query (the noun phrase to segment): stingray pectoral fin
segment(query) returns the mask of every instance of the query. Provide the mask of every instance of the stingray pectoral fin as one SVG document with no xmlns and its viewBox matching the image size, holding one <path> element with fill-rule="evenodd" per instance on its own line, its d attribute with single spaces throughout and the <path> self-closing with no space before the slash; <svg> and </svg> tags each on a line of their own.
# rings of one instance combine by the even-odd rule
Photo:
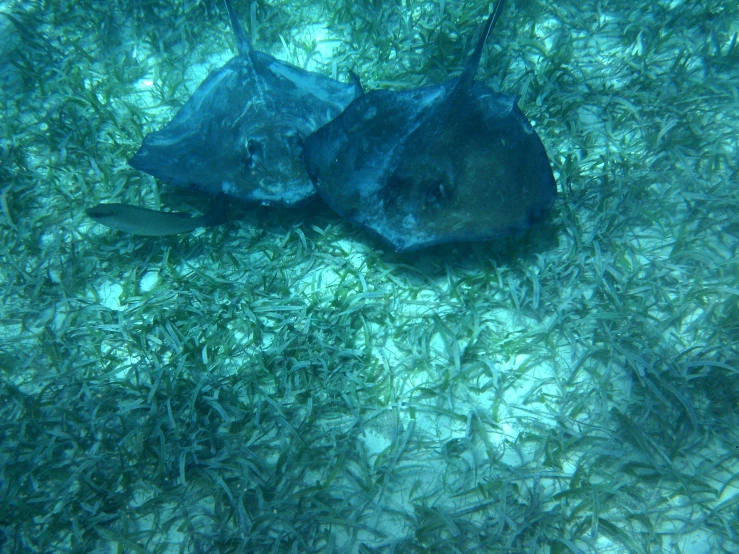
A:
<svg viewBox="0 0 739 554">
<path fill-rule="evenodd" d="M 224 200 L 217 200 L 213 208 L 203 215 L 194 217 L 184 212 L 167 212 L 152 210 L 131 205 L 118 203 L 100 204 L 86 210 L 87 215 L 97 222 L 115 230 L 119 230 L 131 234 L 147 236 L 163 236 L 189 232 L 201 227 L 208 227 L 222 224 L 228 221 Z"/>
</svg>

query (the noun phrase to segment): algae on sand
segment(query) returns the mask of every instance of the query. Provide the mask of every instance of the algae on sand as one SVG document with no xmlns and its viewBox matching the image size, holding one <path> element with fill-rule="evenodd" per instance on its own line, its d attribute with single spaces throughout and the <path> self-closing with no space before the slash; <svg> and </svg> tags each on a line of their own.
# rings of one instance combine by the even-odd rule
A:
<svg viewBox="0 0 739 554">
<path fill-rule="evenodd" d="M 4 89 L 0 142 L 0 282 L 3 286 L 0 407 L 0 522 L 2 550 L 92 550 L 351 551 L 464 552 L 476 550 L 616 552 L 736 550 L 737 541 L 737 311 L 737 105 L 737 3 L 615 2 L 602 4 L 518 2 L 499 31 L 504 48 L 488 48 L 478 77 L 497 90 L 522 95 L 520 107 L 535 124 L 553 159 L 562 198 L 554 207 L 550 241 L 538 232 L 489 244 L 443 247 L 410 256 L 396 257 L 319 206 L 299 211 L 241 211 L 229 227 L 172 239 L 135 239 L 90 228 L 83 209 L 105 197 L 152 207 L 159 201 L 159 185 L 124 166 L 145 133 L 167 121 L 211 67 L 232 51 L 219 2 L 84 2 L 3 3 L 22 42 L 7 53 L 18 89 Z M 320 48 L 302 30 L 344 39 L 325 68 L 356 69 L 367 87 L 411 88 L 456 76 L 469 52 L 467 38 L 488 12 L 488 2 L 323 3 L 253 4 L 259 43 L 275 55 Z"/>
</svg>

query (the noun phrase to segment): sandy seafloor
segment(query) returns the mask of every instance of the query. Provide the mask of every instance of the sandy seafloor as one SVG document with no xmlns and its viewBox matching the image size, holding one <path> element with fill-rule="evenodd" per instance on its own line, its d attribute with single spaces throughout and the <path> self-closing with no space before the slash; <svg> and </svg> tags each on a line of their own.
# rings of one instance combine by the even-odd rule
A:
<svg viewBox="0 0 739 554">
<path fill-rule="evenodd" d="M 110 231 L 87 220 L 83 209 L 103 200 L 193 210 L 202 203 L 125 165 L 146 133 L 165 125 L 207 73 L 232 56 L 232 39 L 220 1 L 0 1 L 0 83 L 0 245 L 0 368 L 0 552 L 663 552 L 696 554 L 739 551 L 739 279 L 738 268 L 739 4 L 735 1 L 510 2 L 486 49 L 478 78 L 501 92 L 516 93 L 550 154 L 560 194 L 547 222 L 522 235 L 486 243 L 442 246 L 403 256 L 342 220 L 319 202 L 292 210 L 236 205 L 229 225 L 175 237 L 141 238 Z M 490 4 L 485 2 L 244 2 L 234 1 L 259 50 L 344 80 L 353 69 L 367 88 L 407 89 L 457 76 Z"/>
</svg>

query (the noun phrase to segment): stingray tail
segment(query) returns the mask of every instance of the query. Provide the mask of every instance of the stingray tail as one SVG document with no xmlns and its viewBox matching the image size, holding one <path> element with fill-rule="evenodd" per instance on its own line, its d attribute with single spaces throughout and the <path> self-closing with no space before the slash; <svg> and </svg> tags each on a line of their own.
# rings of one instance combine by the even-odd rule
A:
<svg viewBox="0 0 739 554">
<path fill-rule="evenodd" d="M 232 28 L 235 36 L 237 48 L 240 55 L 252 59 L 253 53 L 251 42 L 240 23 L 236 14 L 231 4 L 230 0 L 225 0 L 226 7 L 228 12 Z"/>
<path fill-rule="evenodd" d="M 455 88 L 459 90 L 467 90 L 471 87 L 476 75 L 484 46 L 487 40 L 502 12 L 506 0 L 498 0 L 494 10 L 487 19 L 483 32 L 479 39 L 475 49 L 468 61 L 462 74 Z"/>
</svg>

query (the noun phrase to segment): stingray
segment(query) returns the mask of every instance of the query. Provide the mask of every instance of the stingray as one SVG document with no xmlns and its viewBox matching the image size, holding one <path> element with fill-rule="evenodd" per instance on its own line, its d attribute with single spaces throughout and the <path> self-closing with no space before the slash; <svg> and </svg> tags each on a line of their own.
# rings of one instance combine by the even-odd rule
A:
<svg viewBox="0 0 739 554">
<path fill-rule="evenodd" d="M 500 0 L 487 20 L 480 38 L 460 77 L 439 85 L 404 91 L 375 90 L 357 98 L 337 117 L 307 138 L 304 145 L 304 154 L 309 173 L 324 201 L 339 214 L 353 223 L 374 233 L 398 251 L 408 251 L 446 242 L 488 240 L 523 230 L 540 220 L 552 206 L 556 196 L 556 185 L 548 157 L 541 140 L 517 104 L 518 96 L 497 93 L 475 79 L 484 44 L 500 15 L 504 2 Z"/>
<path fill-rule="evenodd" d="M 254 50 L 230 3 L 226 3 L 239 54 L 207 77 L 184 106 L 165 127 L 146 136 L 141 147 L 129 162 L 134 168 L 147 172 L 167 183 L 212 194 L 222 194 L 245 201 L 271 205 L 293 205 L 315 195 L 315 189 L 307 173 L 301 156 L 303 139 L 337 115 L 362 91 L 357 82 L 348 84 L 284 63 L 265 53 Z"/>
<path fill-rule="evenodd" d="M 175 186 L 260 204 L 291 206 L 315 196 L 317 191 L 307 173 L 302 156 L 302 143 L 307 136 L 339 114 L 354 98 L 362 93 L 357 77 L 352 74 L 352 83 L 348 84 L 284 63 L 265 53 L 254 50 L 230 3 L 225 1 L 239 54 L 209 75 L 165 128 L 146 135 L 141 147 L 128 163 L 134 167 Z M 172 234 L 226 221 L 220 201 L 212 213 L 188 221 L 186 214 L 145 210 L 122 204 L 102 204 L 86 211 L 90 217 L 110 227 L 144 235 Z M 166 234 L 168 220 L 172 230 Z"/>
</svg>

